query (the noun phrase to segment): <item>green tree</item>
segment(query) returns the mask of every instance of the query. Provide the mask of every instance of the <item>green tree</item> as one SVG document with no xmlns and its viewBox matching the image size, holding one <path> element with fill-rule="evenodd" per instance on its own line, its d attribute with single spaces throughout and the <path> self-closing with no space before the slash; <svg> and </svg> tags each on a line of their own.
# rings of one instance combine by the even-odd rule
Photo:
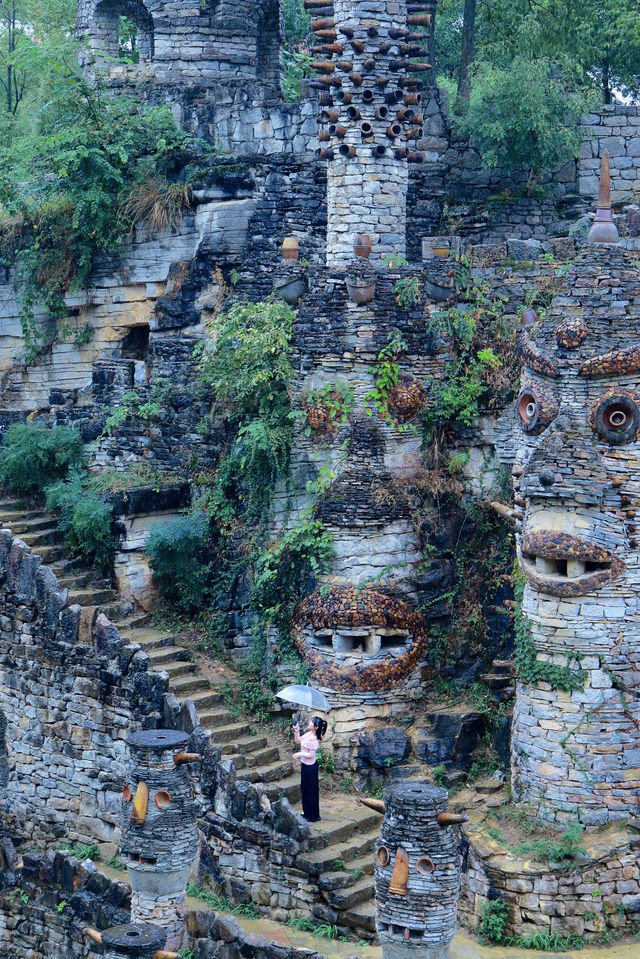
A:
<svg viewBox="0 0 640 959">
<path fill-rule="evenodd" d="M 524 57 L 533 60 L 540 58 L 563 64 L 563 70 L 577 73 L 583 88 L 597 88 L 605 102 L 611 102 L 615 90 L 624 95 L 634 95 L 640 91 L 640 3 L 636 0 L 485 0 L 478 6 L 475 27 L 475 58 L 493 66 L 507 68 L 515 58 Z M 463 43 L 464 0 L 442 0 L 436 21 L 436 53 L 438 69 L 443 76 L 456 80 L 464 68 Z"/>
<path fill-rule="evenodd" d="M 21 110 L 28 114 L 32 112 L 34 104 L 33 97 L 36 92 L 42 89 L 65 61 L 69 61 L 69 53 L 74 46 L 72 36 L 76 4 L 71 0 L 0 0 L 0 89 L 3 95 L 2 100 L 6 114 L 17 121 Z"/>
<path fill-rule="evenodd" d="M 584 98 L 572 88 L 566 77 L 557 74 L 551 62 L 543 58 L 535 60 L 517 56 L 507 68 L 481 63 L 477 69 L 468 114 L 456 122 L 461 131 L 472 136 L 482 155 L 485 166 L 511 172 L 528 169 L 530 185 L 541 172 L 578 155 L 581 143 L 579 119 L 584 107 Z"/>
</svg>

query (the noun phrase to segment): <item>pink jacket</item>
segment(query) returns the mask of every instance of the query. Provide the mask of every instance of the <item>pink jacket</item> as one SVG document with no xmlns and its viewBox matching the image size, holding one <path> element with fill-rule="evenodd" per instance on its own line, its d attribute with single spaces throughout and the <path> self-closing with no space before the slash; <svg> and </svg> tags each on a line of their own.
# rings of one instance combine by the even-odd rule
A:
<svg viewBox="0 0 640 959">
<path fill-rule="evenodd" d="M 300 760 L 303 764 L 311 766 L 317 761 L 317 753 L 321 744 L 314 732 L 307 732 L 301 737 L 298 730 L 294 730 L 294 737 L 296 742 L 300 744 L 302 750 L 298 753 L 294 754 L 294 758 Z"/>
</svg>

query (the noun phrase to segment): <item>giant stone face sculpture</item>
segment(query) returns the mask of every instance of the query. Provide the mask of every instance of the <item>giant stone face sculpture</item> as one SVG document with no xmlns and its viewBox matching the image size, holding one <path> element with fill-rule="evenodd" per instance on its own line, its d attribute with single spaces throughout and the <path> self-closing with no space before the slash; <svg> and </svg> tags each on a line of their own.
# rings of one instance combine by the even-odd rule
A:
<svg viewBox="0 0 640 959">
<path fill-rule="evenodd" d="M 531 802 L 545 818 L 597 824 L 637 814 L 640 791 L 640 704 L 637 699 L 640 655 L 640 560 L 636 514 L 640 501 L 640 275 L 636 258 L 619 247 L 608 204 L 608 157 L 604 158 L 600 210 L 588 244 L 569 270 L 564 287 L 540 322 L 525 312 L 518 339 L 525 366 L 515 416 L 520 436 L 515 476 L 516 501 L 524 510 L 524 523 L 518 539 L 518 557 L 526 579 L 523 612 L 530 625 L 536 660 L 572 671 L 574 683 L 518 683 L 512 742 L 512 771 L 515 798 Z M 567 691 L 552 686 L 576 686 Z"/>
</svg>

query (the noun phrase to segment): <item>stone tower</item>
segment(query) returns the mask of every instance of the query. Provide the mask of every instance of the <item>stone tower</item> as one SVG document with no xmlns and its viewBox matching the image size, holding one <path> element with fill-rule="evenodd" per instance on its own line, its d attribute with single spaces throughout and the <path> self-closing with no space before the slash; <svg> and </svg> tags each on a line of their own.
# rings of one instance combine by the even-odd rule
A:
<svg viewBox="0 0 640 959">
<path fill-rule="evenodd" d="M 123 792 L 121 854 L 129 873 L 132 889 L 132 920 L 137 923 L 153 923 L 161 927 L 171 948 L 181 948 L 185 936 L 186 888 L 190 870 L 198 855 L 198 835 L 196 823 L 199 810 L 193 787 L 185 767 L 200 759 L 199 755 L 184 752 L 190 736 L 173 730 L 150 730 L 130 734 L 128 740 L 131 756 L 131 767 Z"/>
<path fill-rule="evenodd" d="M 640 552 L 636 516 L 640 503 L 640 481 L 637 465 L 640 452 L 640 277 L 636 258 L 621 248 L 611 214 L 608 158 L 604 156 L 600 207 L 588 243 L 569 271 L 564 286 L 541 321 L 526 311 L 518 337 L 524 364 L 522 389 L 514 410 L 521 437 L 515 472 L 516 501 L 524 510 L 523 528 L 518 538 L 518 556 L 526 581 L 522 611 L 531 633 L 521 652 L 526 675 L 518 682 L 512 741 L 513 789 L 517 799 L 531 803 L 545 818 L 596 824 L 637 815 L 640 796 L 640 705 L 637 694 L 640 677 Z"/>
<path fill-rule="evenodd" d="M 312 21 L 320 45 L 315 67 L 322 76 L 316 83 L 320 89 L 321 157 L 328 159 L 327 199 L 328 203 L 327 266 L 342 267 L 353 257 L 354 240 L 358 234 L 370 236 L 375 258 L 405 251 L 406 207 L 409 161 L 420 162 L 424 159 L 418 145 L 423 133 L 421 73 L 431 79 L 432 63 L 423 61 L 429 55 L 435 0 L 408 4 L 403 0 L 335 0 L 331 3 L 307 0 L 306 7 L 323 14 Z M 428 33 L 417 32 L 426 26 Z"/>
</svg>

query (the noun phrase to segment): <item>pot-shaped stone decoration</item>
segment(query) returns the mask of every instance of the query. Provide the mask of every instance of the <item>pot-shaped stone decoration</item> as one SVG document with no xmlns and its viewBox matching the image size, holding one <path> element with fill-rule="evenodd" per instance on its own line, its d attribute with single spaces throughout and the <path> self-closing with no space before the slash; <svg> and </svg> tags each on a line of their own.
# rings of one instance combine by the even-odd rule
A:
<svg viewBox="0 0 640 959">
<path fill-rule="evenodd" d="M 349 297 L 351 301 L 357 305 L 364 305 L 370 302 L 374 299 L 376 288 L 375 282 L 371 282 L 353 281 L 347 280 L 346 284 Z"/>
<path fill-rule="evenodd" d="M 286 237 L 283 242 L 282 247 L 282 255 L 285 260 L 297 260 L 299 256 L 299 244 L 296 237 Z"/>
<path fill-rule="evenodd" d="M 356 257 L 368 259 L 371 253 L 372 249 L 370 237 L 367 235 L 362 234 L 357 236 L 354 245 L 354 252 Z"/>
<path fill-rule="evenodd" d="M 307 290 L 306 282 L 303 277 L 296 277 L 292 279 L 279 281 L 274 282 L 274 290 L 289 306 L 295 306 Z"/>
</svg>

